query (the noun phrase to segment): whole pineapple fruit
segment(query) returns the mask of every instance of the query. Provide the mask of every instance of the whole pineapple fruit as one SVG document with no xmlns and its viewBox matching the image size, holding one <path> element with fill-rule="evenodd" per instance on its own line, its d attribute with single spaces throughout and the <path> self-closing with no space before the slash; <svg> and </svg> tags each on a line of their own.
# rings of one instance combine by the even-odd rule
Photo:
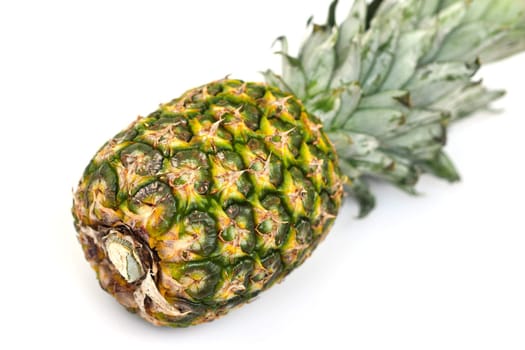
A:
<svg viewBox="0 0 525 350">
<path fill-rule="evenodd" d="M 189 91 L 145 118 L 140 118 L 104 146 L 88 166 L 76 193 L 74 210 L 80 241 L 88 259 L 97 271 L 101 285 L 124 305 L 154 323 L 184 325 L 213 319 L 235 305 L 250 299 L 282 278 L 304 260 L 327 233 L 341 204 L 343 185 L 334 148 L 322 131 L 320 121 L 308 113 L 296 98 L 270 86 L 233 80 L 221 80 Z"/>
<path fill-rule="evenodd" d="M 96 272 L 101 286 L 127 308 L 156 325 L 185 326 L 212 320 L 256 296 L 300 265 L 327 234 L 340 208 L 344 190 L 360 202 L 360 216 L 366 215 L 375 204 L 364 178 L 373 177 L 387 180 L 412 194 L 419 175 L 427 172 L 454 182 L 459 176 L 443 150 L 448 123 L 486 106 L 502 93 L 488 90 L 472 79 L 482 62 L 503 58 L 525 48 L 525 3 L 519 0 L 489 1 L 432 0 L 374 1 L 369 5 L 363 0 L 356 0 L 347 19 L 338 26 L 335 21 L 336 0 L 331 4 L 326 25 L 310 24 L 312 31 L 296 58 L 286 53 L 286 39 L 282 37 L 283 75 L 265 71 L 267 84 L 225 79 L 194 88 L 144 118 L 139 118 L 109 141 L 97 152 L 85 171 L 74 197 L 73 213 L 78 236 L 86 257 Z"/>
</svg>

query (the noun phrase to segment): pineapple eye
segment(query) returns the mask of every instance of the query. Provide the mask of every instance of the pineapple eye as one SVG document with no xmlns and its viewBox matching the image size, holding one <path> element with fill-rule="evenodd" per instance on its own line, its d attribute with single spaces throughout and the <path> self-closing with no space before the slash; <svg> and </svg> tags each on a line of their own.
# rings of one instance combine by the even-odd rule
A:
<svg viewBox="0 0 525 350">
<path fill-rule="evenodd" d="M 110 231 L 109 235 L 106 239 L 105 244 L 106 250 L 110 261 L 124 279 L 130 283 L 134 282 L 144 276 L 144 270 L 141 262 L 131 242 L 119 236 L 120 234 L 115 231 Z"/>
</svg>

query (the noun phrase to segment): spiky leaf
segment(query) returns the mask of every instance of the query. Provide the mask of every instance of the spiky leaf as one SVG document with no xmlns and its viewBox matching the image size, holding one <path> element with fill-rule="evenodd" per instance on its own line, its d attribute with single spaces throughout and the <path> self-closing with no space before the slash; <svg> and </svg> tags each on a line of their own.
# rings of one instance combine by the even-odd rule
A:
<svg viewBox="0 0 525 350">
<path fill-rule="evenodd" d="M 469 0 L 374 0 L 367 6 L 364 1 L 356 1 L 346 19 L 339 26 L 334 20 L 337 1 L 333 1 L 326 25 L 311 25 L 312 32 L 301 50 L 298 60 L 312 68 L 314 62 L 319 65 L 318 69 L 305 73 L 298 69 L 284 75 L 284 85 L 304 80 L 309 87 L 301 97 L 312 113 L 319 113 L 326 129 L 340 156 L 340 166 L 349 179 L 348 190 L 361 204 L 361 215 L 368 213 L 375 202 L 366 184 L 366 177 L 374 177 L 386 180 L 411 193 L 415 192 L 414 186 L 420 174 L 427 173 L 455 182 L 460 177 L 443 149 L 449 122 L 468 116 L 480 109 L 487 108 L 491 102 L 501 96 L 503 92 L 489 90 L 473 79 L 481 64 L 503 58 L 525 49 L 525 2 L 520 0 Z M 328 82 L 319 75 L 321 72 L 332 79 Z M 275 76 L 269 76 L 268 83 L 276 81 Z M 318 101 L 326 101 L 320 110 Z"/>
</svg>

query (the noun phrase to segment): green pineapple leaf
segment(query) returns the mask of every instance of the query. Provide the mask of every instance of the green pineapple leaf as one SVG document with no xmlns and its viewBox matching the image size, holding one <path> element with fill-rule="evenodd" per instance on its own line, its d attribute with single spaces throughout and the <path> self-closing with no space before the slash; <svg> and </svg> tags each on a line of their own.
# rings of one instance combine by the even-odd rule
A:
<svg viewBox="0 0 525 350">
<path fill-rule="evenodd" d="M 491 1 L 487 0 L 464 1 L 460 0 L 375 0 L 368 4 L 363 0 L 356 0 L 345 20 L 339 25 L 335 22 L 336 0 L 330 7 L 327 24 L 322 25 L 310 24 L 311 34 L 303 45 L 296 60 L 286 54 L 282 76 L 268 71 L 264 74 L 268 83 L 274 84 L 300 97 L 310 112 L 319 116 L 330 139 L 335 145 L 343 172 L 348 178 L 347 192 L 356 198 L 360 206 L 360 217 L 372 211 L 375 201 L 367 183 L 367 178 L 378 178 L 389 182 L 409 193 L 416 193 L 415 186 L 420 175 L 426 173 L 451 181 L 459 181 L 459 175 L 451 161 L 444 151 L 447 129 L 451 122 L 470 115 L 478 110 L 488 108 L 491 102 L 502 96 L 503 92 L 490 90 L 474 79 L 482 63 L 492 62 L 525 50 L 525 2 L 518 0 Z"/>
</svg>

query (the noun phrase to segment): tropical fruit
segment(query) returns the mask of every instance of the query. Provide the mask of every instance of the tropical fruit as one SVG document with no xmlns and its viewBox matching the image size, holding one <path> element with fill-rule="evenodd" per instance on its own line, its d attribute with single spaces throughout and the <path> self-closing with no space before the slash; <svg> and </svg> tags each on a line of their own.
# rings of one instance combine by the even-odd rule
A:
<svg viewBox="0 0 525 350">
<path fill-rule="evenodd" d="M 212 320 L 258 295 L 304 262 L 327 233 L 336 217 L 345 193 L 359 201 L 361 217 L 369 213 L 375 202 L 365 180 L 370 177 L 386 180 L 412 194 L 419 175 L 426 172 L 453 182 L 460 177 L 443 149 L 449 123 L 485 107 L 503 93 L 488 90 L 472 78 L 482 63 L 506 57 L 525 48 L 525 2 L 517 0 L 374 1 L 370 4 L 357 0 L 341 25 L 335 22 L 336 0 L 330 7 L 326 25 L 310 24 L 311 32 L 296 58 L 288 54 L 286 38 L 281 38 L 283 65 L 282 74 L 265 71 L 266 83 L 256 83 L 226 78 L 192 89 L 143 118 L 139 118 L 105 144 L 88 164 L 74 196 L 73 213 L 80 243 L 104 290 L 114 296 L 122 305 L 154 324 L 180 327 Z"/>
<path fill-rule="evenodd" d="M 339 170 L 335 150 L 322 130 L 319 120 L 306 112 L 300 101 L 294 97 L 266 84 L 244 82 L 237 80 L 221 80 L 189 91 L 145 118 L 140 118 L 102 147 L 87 168 L 76 192 L 74 210 L 79 238 L 87 258 L 97 272 L 100 284 L 124 305 L 155 323 L 184 325 L 215 318 L 232 307 L 250 299 L 282 278 L 304 260 L 325 236 L 334 220 L 342 200 L 343 180 Z"/>
</svg>

